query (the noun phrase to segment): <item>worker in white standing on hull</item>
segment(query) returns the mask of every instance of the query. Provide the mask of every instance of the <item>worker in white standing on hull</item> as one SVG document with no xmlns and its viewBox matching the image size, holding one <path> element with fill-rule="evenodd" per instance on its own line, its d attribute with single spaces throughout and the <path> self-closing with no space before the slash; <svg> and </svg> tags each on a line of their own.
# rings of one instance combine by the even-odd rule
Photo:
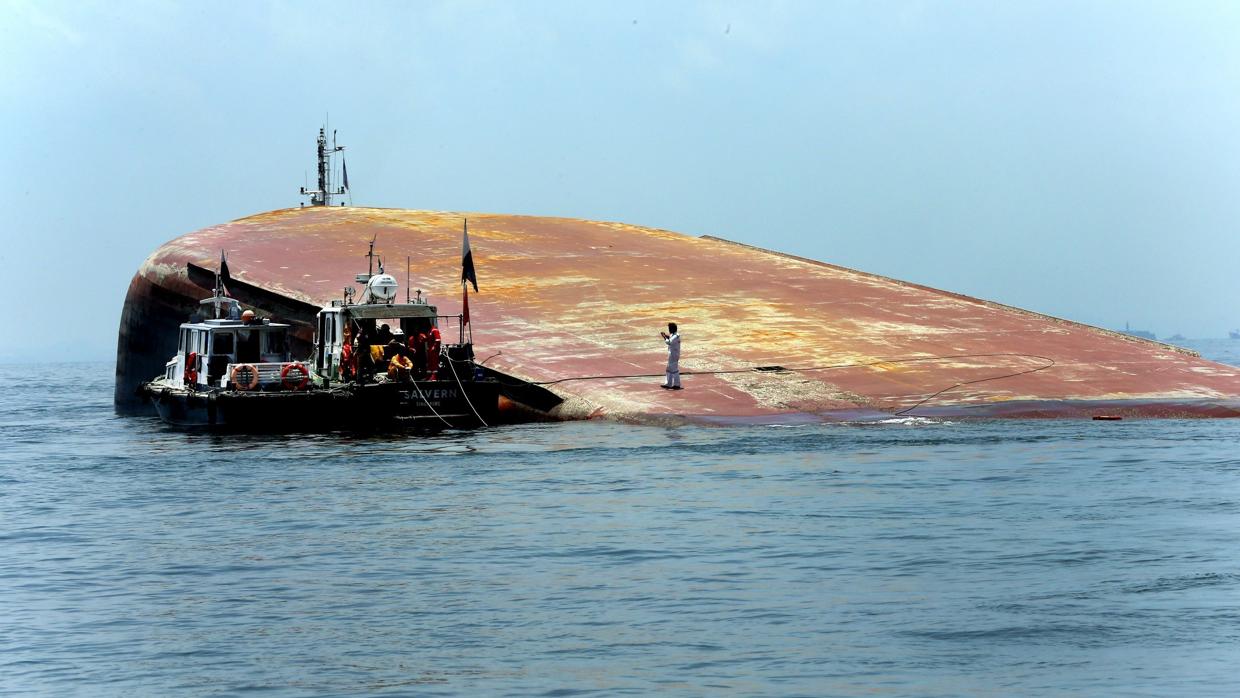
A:
<svg viewBox="0 0 1240 698">
<path fill-rule="evenodd" d="M 677 332 L 677 324 L 673 322 L 668 324 L 668 332 L 659 332 L 668 347 L 668 359 L 665 382 L 661 387 L 665 389 L 682 390 L 678 365 L 680 355 L 681 339 Z"/>
</svg>

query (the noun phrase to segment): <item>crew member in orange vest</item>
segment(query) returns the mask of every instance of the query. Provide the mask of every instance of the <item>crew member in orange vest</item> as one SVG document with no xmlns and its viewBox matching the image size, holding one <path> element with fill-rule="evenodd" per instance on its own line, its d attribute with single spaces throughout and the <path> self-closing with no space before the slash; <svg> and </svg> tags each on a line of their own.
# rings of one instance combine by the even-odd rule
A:
<svg viewBox="0 0 1240 698">
<path fill-rule="evenodd" d="M 408 343 L 409 349 L 412 353 L 414 372 L 419 379 L 424 378 L 426 359 L 426 334 L 423 332 L 419 332 L 415 335 L 411 333 Z"/>
<path fill-rule="evenodd" d="M 341 360 L 339 368 L 342 380 L 351 380 L 356 374 L 356 365 L 352 337 L 352 332 L 347 324 L 344 329 L 342 346 L 341 351 Z"/>
<path fill-rule="evenodd" d="M 429 380 L 436 380 L 440 362 L 441 340 L 441 335 L 438 328 L 432 327 L 428 336 L 426 344 L 426 368 Z"/>
</svg>

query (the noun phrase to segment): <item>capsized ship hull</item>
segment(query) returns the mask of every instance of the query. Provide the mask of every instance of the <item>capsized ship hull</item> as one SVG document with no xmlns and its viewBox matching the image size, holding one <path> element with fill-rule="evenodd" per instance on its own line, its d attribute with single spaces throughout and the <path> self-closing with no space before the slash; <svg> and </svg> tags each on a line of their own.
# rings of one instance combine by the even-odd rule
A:
<svg viewBox="0 0 1240 698">
<path fill-rule="evenodd" d="M 694 237 L 624 224 L 560 218 L 345 207 L 315 207 L 272 211 L 190 233 L 161 246 L 142 265 L 131 284 L 122 315 L 118 346 L 116 400 L 119 410 L 141 408 L 136 386 L 158 374 L 175 347 L 165 345 L 208 287 L 223 248 L 241 300 L 294 325 L 300 353 L 309 353 L 314 310 L 343 293 L 371 238 L 399 279 L 406 256 L 412 258 L 411 281 L 447 313 L 459 312 L 461 225 L 467 215 L 481 292 L 469 296 L 477 355 L 509 385 L 509 407 L 522 402 L 528 413 L 568 419 L 604 417 L 647 422 L 786 422 L 864 418 L 896 414 L 935 416 L 1085 417 L 1102 413 L 1137 416 L 1240 416 L 1240 369 L 1204 360 L 1191 351 L 965 296 L 709 237 Z M 680 324 L 685 391 L 660 391 L 666 350 L 657 333 L 670 321 Z"/>
</svg>

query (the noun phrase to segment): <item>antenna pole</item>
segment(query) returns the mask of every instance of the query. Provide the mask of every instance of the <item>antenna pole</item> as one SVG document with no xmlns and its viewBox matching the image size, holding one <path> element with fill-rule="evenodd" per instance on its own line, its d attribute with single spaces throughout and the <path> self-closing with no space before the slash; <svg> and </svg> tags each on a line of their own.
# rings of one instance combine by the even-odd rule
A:
<svg viewBox="0 0 1240 698">
<path fill-rule="evenodd" d="M 320 167 L 325 169 L 326 174 L 326 178 L 320 185 L 320 189 L 323 193 L 323 206 L 331 206 L 331 193 L 330 184 L 332 172 L 331 171 L 331 160 L 330 151 L 327 144 L 326 132 L 330 127 L 330 113 L 325 113 L 324 125 L 321 131 L 321 140 L 323 148 L 323 161 Z"/>
<path fill-rule="evenodd" d="M 325 129 L 321 127 L 317 142 L 317 173 L 318 195 L 316 205 L 323 206 L 329 205 L 328 173 L 327 169 L 328 163 Z"/>
<path fill-rule="evenodd" d="M 310 196 L 310 206 L 331 206 L 333 194 L 344 194 L 342 186 L 339 190 L 332 190 L 332 182 L 334 175 L 332 168 L 332 158 L 335 153 L 343 151 L 346 147 L 337 145 L 335 131 L 333 131 L 330 146 L 326 134 L 329 122 L 325 123 L 320 129 L 316 143 L 317 167 L 317 181 L 318 189 L 312 191 L 303 186 L 300 193 L 304 196 Z"/>
<path fill-rule="evenodd" d="M 410 290 L 411 268 L 411 257 L 407 256 L 407 278 L 406 289 L 407 303 L 411 302 L 410 301 Z"/>
</svg>

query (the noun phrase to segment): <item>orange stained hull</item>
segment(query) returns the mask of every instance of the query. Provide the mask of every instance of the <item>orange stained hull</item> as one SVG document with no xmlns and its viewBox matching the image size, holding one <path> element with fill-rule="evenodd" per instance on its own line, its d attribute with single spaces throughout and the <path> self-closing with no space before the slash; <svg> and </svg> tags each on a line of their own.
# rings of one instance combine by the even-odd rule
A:
<svg viewBox="0 0 1240 698">
<path fill-rule="evenodd" d="M 656 422 L 690 420 L 716 423 L 862 418 L 900 413 L 927 416 L 1085 417 L 1102 412 L 1142 416 L 1240 416 L 1240 369 L 1204 360 L 1185 350 L 978 299 L 707 237 L 700 238 L 624 224 L 560 218 L 341 207 L 278 210 L 207 228 L 170 241 L 152 254 L 136 275 L 122 320 L 122 355 L 134 333 L 163 332 L 178 298 L 190 306 L 206 291 L 186 276 L 187 262 L 213 270 L 225 249 L 234 278 L 316 306 L 336 298 L 366 264 L 363 255 L 372 236 L 394 275 L 404 284 L 406 255 L 412 257 L 412 279 L 446 315 L 460 312 L 461 227 L 466 215 L 480 287 L 469 299 L 477 354 L 491 367 L 513 378 L 541 384 L 564 400 L 548 412 L 557 418 L 609 418 Z M 667 351 L 658 334 L 670 320 L 681 325 L 683 392 L 659 389 Z M 118 356 L 118 384 L 144 369 L 134 357 Z M 785 371 L 754 372 L 756 366 L 783 366 Z M 166 312 L 147 312 L 153 302 Z"/>
</svg>

